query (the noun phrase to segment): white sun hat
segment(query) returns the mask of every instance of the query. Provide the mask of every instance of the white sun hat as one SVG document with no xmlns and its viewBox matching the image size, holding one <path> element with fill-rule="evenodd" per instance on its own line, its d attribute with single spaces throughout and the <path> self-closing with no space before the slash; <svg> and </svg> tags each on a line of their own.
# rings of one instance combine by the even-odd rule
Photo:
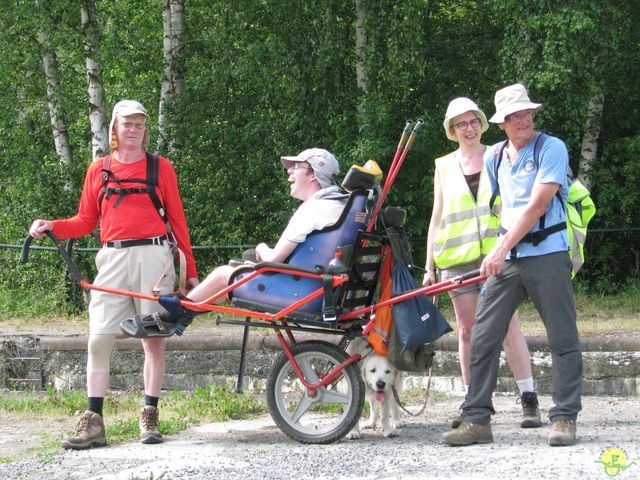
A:
<svg viewBox="0 0 640 480">
<path fill-rule="evenodd" d="M 531 101 L 528 95 L 526 88 L 521 84 L 517 83 L 506 87 L 496 92 L 494 101 L 496 109 L 496 113 L 488 120 L 493 123 L 504 123 L 505 117 L 513 113 L 524 110 L 533 110 L 538 111 L 542 105 Z"/>
<path fill-rule="evenodd" d="M 457 116 L 470 111 L 474 113 L 481 120 L 481 132 L 484 133 L 489 127 L 486 116 L 482 110 L 480 110 L 476 103 L 466 97 L 458 97 L 450 102 L 447 109 L 443 123 L 447 138 L 453 141 L 458 141 L 454 134 L 451 131 L 451 120 Z"/>
</svg>

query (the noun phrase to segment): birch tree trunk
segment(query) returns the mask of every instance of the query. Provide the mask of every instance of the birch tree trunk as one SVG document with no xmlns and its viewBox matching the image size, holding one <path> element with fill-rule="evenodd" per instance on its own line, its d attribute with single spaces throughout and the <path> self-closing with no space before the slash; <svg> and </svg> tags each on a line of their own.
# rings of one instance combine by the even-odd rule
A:
<svg viewBox="0 0 640 480">
<path fill-rule="evenodd" d="M 166 129 L 168 110 L 168 104 L 183 92 L 184 78 L 184 56 L 182 43 L 184 0 L 163 0 L 163 71 L 159 109 L 157 151 L 162 152 L 173 149 L 173 142 L 169 139 Z"/>
<path fill-rule="evenodd" d="M 361 96 L 357 109 L 358 117 L 362 120 L 364 113 L 364 102 L 368 89 L 368 80 L 366 70 L 366 53 L 367 37 L 365 27 L 365 20 L 366 16 L 364 7 L 363 0 L 356 0 L 356 66 L 356 80 L 358 89 Z"/>
<path fill-rule="evenodd" d="M 52 130 L 56 151 L 63 163 L 69 165 L 72 161 L 72 155 L 68 135 L 67 127 L 62 114 L 61 104 L 61 100 L 59 92 L 59 81 L 57 57 L 53 48 L 49 33 L 45 29 L 39 33 L 39 41 L 43 49 L 43 64 L 44 72 L 47 84 L 47 99 Z"/>
<path fill-rule="evenodd" d="M 97 60 L 99 49 L 98 45 L 95 0 L 84 0 L 81 6 L 81 12 L 82 35 L 85 53 L 85 67 L 87 75 L 88 97 L 90 107 L 89 118 L 91 131 L 92 154 L 94 159 L 108 153 L 108 129 L 105 114 L 104 90 L 102 78 L 102 64 Z"/>
<path fill-rule="evenodd" d="M 604 94 L 599 87 L 589 101 L 587 115 L 585 123 L 585 131 L 583 136 L 579 166 L 579 174 L 577 177 L 584 185 L 587 189 L 591 189 L 591 174 L 597 153 L 597 147 L 601 125 L 601 121 L 604 102 Z"/>
</svg>

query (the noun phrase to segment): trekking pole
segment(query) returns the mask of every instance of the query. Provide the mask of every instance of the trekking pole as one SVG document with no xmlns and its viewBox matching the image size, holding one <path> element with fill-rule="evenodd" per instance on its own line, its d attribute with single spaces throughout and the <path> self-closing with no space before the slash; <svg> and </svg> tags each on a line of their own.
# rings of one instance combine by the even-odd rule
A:
<svg viewBox="0 0 640 480">
<path fill-rule="evenodd" d="M 398 147 L 390 168 L 389 173 L 385 181 L 382 192 L 378 200 L 373 214 L 366 231 L 369 232 L 373 230 L 377 216 L 392 185 L 402 164 L 404 161 L 415 139 L 416 134 L 420 130 L 424 123 L 420 118 L 415 124 L 403 148 L 401 146 L 408 131 L 411 127 L 411 122 L 407 121 Z M 401 149 L 402 153 L 399 155 Z"/>
<path fill-rule="evenodd" d="M 390 173 L 395 169 L 395 166 L 400 156 L 406 142 L 409 137 L 409 133 L 413 124 L 412 120 L 407 120 L 400 139 L 395 153 L 389 168 L 389 172 L 386 177 L 383 185 L 381 197 L 387 196 L 385 192 L 389 189 L 391 184 L 389 182 Z M 367 227 L 366 232 L 371 232 L 374 228 L 376 219 L 383 202 L 379 200 L 376 204 L 373 214 Z"/>
<path fill-rule="evenodd" d="M 401 154 L 406 142 L 409 137 L 413 123 L 411 120 L 407 120 L 400 139 L 395 153 L 389 169 L 389 173 L 385 179 L 383 189 L 389 188 L 387 186 L 391 172 L 394 170 L 396 163 Z"/>
<path fill-rule="evenodd" d="M 404 147 L 404 149 L 396 164 L 394 165 L 394 169 L 390 171 L 389 176 L 386 180 L 390 182 L 389 188 L 394 181 L 411 147 L 415 140 L 417 133 L 422 127 L 424 124 L 423 120 L 419 119 L 415 124 L 411 133 Z"/>
</svg>

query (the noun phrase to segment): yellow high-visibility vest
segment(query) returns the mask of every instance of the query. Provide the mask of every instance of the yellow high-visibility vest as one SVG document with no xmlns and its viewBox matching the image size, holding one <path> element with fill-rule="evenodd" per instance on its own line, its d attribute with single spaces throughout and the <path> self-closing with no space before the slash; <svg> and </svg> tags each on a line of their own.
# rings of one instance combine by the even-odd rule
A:
<svg viewBox="0 0 640 480">
<path fill-rule="evenodd" d="M 499 205 L 499 199 L 495 202 L 493 215 L 489 206 L 492 190 L 484 163 L 481 171 L 476 201 L 473 197 L 458 161 L 453 154 L 436 159 L 436 172 L 441 183 L 443 200 L 440 230 L 434 241 L 433 249 L 435 266 L 439 268 L 447 268 L 472 262 L 487 254 L 495 247 L 499 230 L 499 219 L 496 209 Z"/>
</svg>

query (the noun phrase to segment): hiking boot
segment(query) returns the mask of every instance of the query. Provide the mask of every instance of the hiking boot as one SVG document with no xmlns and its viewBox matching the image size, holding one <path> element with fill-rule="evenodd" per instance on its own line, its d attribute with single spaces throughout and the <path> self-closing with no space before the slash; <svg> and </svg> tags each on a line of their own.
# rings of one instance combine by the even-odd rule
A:
<svg viewBox="0 0 640 480">
<path fill-rule="evenodd" d="M 76 434 L 66 439 L 62 444 L 63 448 L 68 449 L 80 450 L 104 446 L 107 444 L 105 434 L 105 429 L 102 416 L 91 411 L 87 410 L 82 416 L 76 426 Z"/>
<path fill-rule="evenodd" d="M 542 424 L 537 396 L 535 392 L 523 392 L 519 399 L 522 406 L 523 414 L 522 420 L 520 424 L 521 428 L 536 428 L 542 426 Z"/>
<path fill-rule="evenodd" d="M 146 404 L 141 410 L 141 415 L 139 423 L 141 444 L 153 444 L 160 443 L 164 440 L 159 430 L 158 425 L 159 412 L 157 408 Z"/>
<path fill-rule="evenodd" d="M 551 446 L 570 446 L 576 444 L 576 420 L 562 419 L 552 422 L 552 428 L 548 438 L 548 444 Z"/>
<path fill-rule="evenodd" d="M 457 429 L 444 433 L 443 435 L 445 442 L 453 446 L 464 446 L 476 443 L 489 443 L 493 442 L 493 437 L 490 423 L 485 425 L 472 423 L 463 421 Z"/>
</svg>

